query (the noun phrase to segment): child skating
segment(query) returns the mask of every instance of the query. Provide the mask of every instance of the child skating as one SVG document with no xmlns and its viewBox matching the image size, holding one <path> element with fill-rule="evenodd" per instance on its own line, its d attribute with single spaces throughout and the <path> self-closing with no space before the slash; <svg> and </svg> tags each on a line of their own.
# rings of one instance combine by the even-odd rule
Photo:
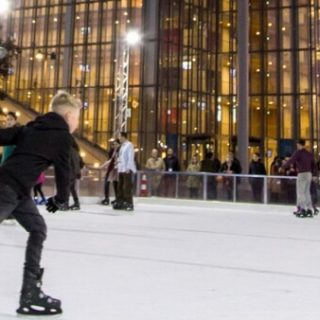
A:
<svg viewBox="0 0 320 320">
<path fill-rule="evenodd" d="M 51 112 L 39 117 L 25 126 L 9 128 L 0 130 L 0 145 L 17 145 L 9 159 L 0 167 L 0 223 L 11 214 L 22 227 L 30 234 L 27 242 L 23 275 L 23 281 L 20 298 L 20 305 L 17 310 L 18 314 L 37 315 L 41 314 L 48 315 L 62 313 L 61 301 L 45 294 L 41 289 L 43 270 L 40 265 L 43 243 L 46 238 L 47 228 L 44 219 L 40 214 L 31 196 L 31 191 L 41 172 L 45 171 L 51 164 L 55 167 L 57 194 L 49 199 L 46 206 L 48 211 L 54 213 L 65 205 L 68 201 L 70 189 L 70 152 L 72 140 L 71 133 L 77 128 L 81 105 L 80 101 L 76 99 L 66 92 L 60 91 L 53 98 L 50 106 Z"/>
</svg>

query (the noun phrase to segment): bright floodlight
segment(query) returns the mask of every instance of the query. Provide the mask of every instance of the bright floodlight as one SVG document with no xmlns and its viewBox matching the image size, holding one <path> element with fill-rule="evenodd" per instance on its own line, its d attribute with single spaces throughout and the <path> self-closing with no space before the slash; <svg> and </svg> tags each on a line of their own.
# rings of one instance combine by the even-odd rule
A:
<svg viewBox="0 0 320 320">
<path fill-rule="evenodd" d="M 0 0 L 0 14 L 6 14 L 9 10 L 10 5 L 8 0 Z"/>
<path fill-rule="evenodd" d="M 126 41 L 129 45 L 133 45 L 137 44 L 141 42 L 141 35 L 138 31 L 132 30 L 130 31 L 126 34 Z"/>
</svg>

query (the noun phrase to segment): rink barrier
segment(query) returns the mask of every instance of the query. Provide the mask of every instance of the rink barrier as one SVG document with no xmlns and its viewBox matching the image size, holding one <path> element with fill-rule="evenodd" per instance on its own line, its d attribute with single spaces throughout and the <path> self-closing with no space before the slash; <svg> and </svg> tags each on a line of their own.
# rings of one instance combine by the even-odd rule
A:
<svg viewBox="0 0 320 320">
<path fill-rule="evenodd" d="M 271 176 L 257 175 L 237 174 L 180 172 L 171 172 L 151 171 L 146 170 L 137 172 L 133 179 L 134 189 L 134 193 L 137 197 L 142 196 L 143 189 L 143 196 L 154 197 L 182 199 L 207 200 L 213 200 L 235 202 L 251 202 L 280 204 L 295 204 L 295 186 L 297 177 L 287 176 Z M 79 182 L 77 187 L 80 196 L 99 196 L 103 197 L 103 190 L 105 171 L 95 168 L 90 168 Z M 54 176 L 47 173 L 44 188 L 45 192 L 49 194 L 55 193 Z M 157 181 L 158 185 L 157 191 L 151 181 Z M 148 182 L 146 185 L 144 175 Z"/>
</svg>

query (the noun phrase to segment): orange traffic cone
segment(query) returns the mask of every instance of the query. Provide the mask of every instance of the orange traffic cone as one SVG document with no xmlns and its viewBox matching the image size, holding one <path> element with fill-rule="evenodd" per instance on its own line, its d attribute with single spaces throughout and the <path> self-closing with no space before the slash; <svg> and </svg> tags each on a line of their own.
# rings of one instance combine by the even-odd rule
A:
<svg viewBox="0 0 320 320">
<path fill-rule="evenodd" d="M 147 181 L 147 176 L 146 174 L 142 174 L 140 186 L 140 197 L 146 197 L 148 196 Z"/>
</svg>

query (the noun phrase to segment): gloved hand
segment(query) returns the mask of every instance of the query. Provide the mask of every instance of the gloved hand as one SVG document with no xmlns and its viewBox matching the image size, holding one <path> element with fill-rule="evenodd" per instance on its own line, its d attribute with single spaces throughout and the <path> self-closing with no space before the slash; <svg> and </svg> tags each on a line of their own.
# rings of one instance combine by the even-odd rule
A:
<svg viewBox="0 0 320 320">
<path fill-rule="evenodd" d="M 66 204 L 64 203 L 59 202 L 56 198 L 57 197 L 50 197 L 47 201 L 46 208 L 48 212 L 50 212 L 54 213 L 58 210 L 65 210 Z"/>
</svg>

